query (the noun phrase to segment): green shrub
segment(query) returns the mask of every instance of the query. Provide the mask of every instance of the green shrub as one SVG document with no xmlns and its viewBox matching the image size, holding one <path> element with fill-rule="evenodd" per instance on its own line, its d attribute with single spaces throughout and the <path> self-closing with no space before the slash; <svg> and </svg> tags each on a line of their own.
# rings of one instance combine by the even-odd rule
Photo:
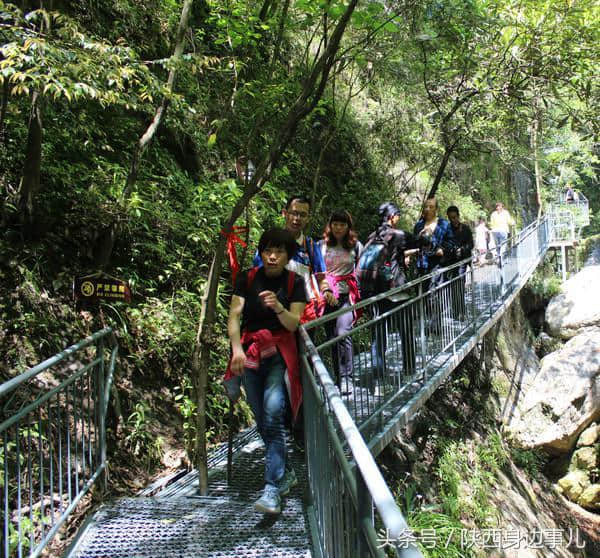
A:
<svg viewBox="0 0 600 558">
<path fill-rule="evenodd" d="M 538 269 L 529 280 L 528 285 L 531 290 L 535 295 L 540 297 L 544 300 L 548 300 L 557 295 L 561 292 L 561 286 L 562 282 L 559 276 L 544 266 Z"/>
<path fill-rule="evenodd" d="M 531 449 L 524 449 L 516 447 L 510 447 L 510 453 L 512 460 L 516 466 L 525 471 L 534 478 L 539 476 L 547 462 L 547 457 L 541 450 Z"/>
</svg>

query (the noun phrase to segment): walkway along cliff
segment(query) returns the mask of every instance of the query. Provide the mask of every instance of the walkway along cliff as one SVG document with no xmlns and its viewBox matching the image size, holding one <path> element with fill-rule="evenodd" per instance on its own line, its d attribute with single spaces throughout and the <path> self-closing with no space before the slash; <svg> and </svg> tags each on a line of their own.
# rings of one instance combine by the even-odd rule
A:
<svg viewBox="0 0 600 558">
<path fill-rule="evenodd" d="M 248 445 L 235 462 L 232 486 L 226 486 L 218 458 L 215 463 L 214 490 L 208 498 L 195 497 L 193 475 L 151 498 L 141 497 L 106 505 L 92 518 L 70 550 L 70 556 L 163 556 L 170 547 L 177 556 L 279 555 L 284 556 L 383 556 L 388 545 L 400 556 L 421 556 L 415 541 L 406 541 L 407 525 L 374 460 L 445 381 L 462 360 L 482 341 L 510 306 L 543 257 L 551 235 L 546 218 L 524 229 L 515 241 L 504 246 L 501 265 L 469 269 L 464 292 L 466 315 L 461 319 L 453 318 L 451 301 L 458 291 L 456 278 L 444 283 L 434 292 L 423 292 L 421 279 L 401 288 L 413 291 L 413 298 L 387 313 L 358 325 L 350 334 L 355 347 L 356 367 L 365 387 L 354 391 L 351 398 L 342 399 L 329 374 L 330 347 L 339 339 L 326 340 L 321 330 L 326 319 L 336 319 L 334 314 L 310 324 L 310 330 L 301 332 L 305 350 L 301 361 L 304 367 L 306 495 L 294 493 L 279 520 L 266 526 L 259 516 L 248 511 L 254 495 L 253 452 L 260 458 L 260 447 Z M 17 494 L 29 494 L 29 502 L 52 500 L 58 487 L 71 481 L 78 465 L 69 458 L 55 468 L 45 456 L 54 448 L 55 428 L 47 421 L 40 421 L 36 435 L 32 436 L 32 419 L 20 413 L 2 424 L 5 456 L 10 443 L 39 452 L 42 473 L 35 479 L 33 466 L 14 471 L 5 464 L 5 486 L 17 486 Z M 417 354 L 417 370 L 408 376 L 402 369 L 398 329 L 404 325 L 399 320 L 399 312 L 412 317 Z M 73 447 L 91 447 L 87 436 L 100 440 L 103 424 L 86 428 L 69 425 L 66 440 Z M 382 331 L 388 340 L 384 371 L 375 375 L 370 365 L 368 348 Z M 426 310 L 434 305 L 441 313 L 441 328 L 436 332 L 427 327 Z M 17 520 L 34 517 L 34 506 L 13 508 Z M 25 408 L 36 416 L 51 396 L 43 396 Z M 41 532 L 48 535 L 56 513 L 41 504 L 48 521 Z M 51 395 L 70 398 L 69 388 L 57 387 Z M 82 474 L 76 480 L 86 488 L 96 479 Z M 31 534 L 31 556 L 42 552 Z M 15 526 L 5 513 L 4 534 Z M 6 490 L 4 500 L 5 510 L 14 504 Z M 74 416 L 84 416 L 88 410 L 84 402 Z M 83 369 L 98 369 L 101 361 L 95 360 Z M 359 303 L 366 309 L 376 298 Z M 104 458 L 102 447 L 97 451 L 101 465 Z M 10 386 L 2 385 L 2 395 L 9 393 Z M 57 507 L 63 509 L 63 497 Z"/>
</svg>

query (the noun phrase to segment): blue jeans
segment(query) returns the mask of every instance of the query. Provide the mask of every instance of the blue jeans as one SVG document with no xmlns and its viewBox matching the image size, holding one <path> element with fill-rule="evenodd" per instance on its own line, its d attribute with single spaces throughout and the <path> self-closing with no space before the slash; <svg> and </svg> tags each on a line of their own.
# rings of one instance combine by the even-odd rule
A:
<svg viewBox="0 0 600 558">
<path fill-rule="evenodd" d="M 500 260 L 501 253 L 501 249 L 504 250 L 504 248 L 501 248 L 501 244 L 507 240 L 508 236 L 509 235 L 505 232 L 501 231 L 492 231 L 492 233 L 496 247 L 497 256 Z"/>
<path fill-rule="evenodd" d="M 259 432 L 265 445 L 265 483 L 278 488 L 285 471 L 286 455 L 286 437 L 285 426 L 286 404 L 286 389 L 284 378 L 286 368 L 283 358 L 278 353 L 261 361 L 259 369 L 255 370 L 246 368 L 242 378 L 248 401 L 252 409 Z"/>
</svg>

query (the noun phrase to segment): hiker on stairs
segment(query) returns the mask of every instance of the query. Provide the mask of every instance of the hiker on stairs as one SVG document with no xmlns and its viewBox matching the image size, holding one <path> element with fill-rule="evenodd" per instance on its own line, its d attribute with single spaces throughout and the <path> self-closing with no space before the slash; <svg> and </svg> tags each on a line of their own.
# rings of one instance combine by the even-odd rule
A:
<svg viewBox="0 0 600 558">
<path fill-rule="evenodd" d="M 265 443 L 265 487 L 262 495 L 253 505 L 257 511 L 270 514 L 279 514 L 281 510 L 281 499 L 297 481 L 293 469 L 286 467 L 286 434 L 285 423 L 288 400 L 290 405 L 293 419 L 297 418 L 302 398 L 302 390 L 295 332 L 307 300 L 302 277 L 284 268 L 294 255 L 296 248 L 296 241 L 290 232 L 278 227 L 264 232 L 260 239 L 258 249 L 263 265 L 241 273 L 237 278 L 231 303 L 228 321 L 228 331 L 232 352 L 225 378 L 226 382 L 240 375 L 257 424 L 257 429 Z"/>
</svg>

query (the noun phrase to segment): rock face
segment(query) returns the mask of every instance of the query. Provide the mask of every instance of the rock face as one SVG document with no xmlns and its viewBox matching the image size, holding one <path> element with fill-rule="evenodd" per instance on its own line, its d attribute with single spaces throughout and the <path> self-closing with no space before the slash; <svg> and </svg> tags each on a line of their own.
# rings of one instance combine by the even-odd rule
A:
<svg viewBox="0 0 600 558">
<path fill-rule="evenodd" d="M 593 424 L 582 433 L 577 443 L 578 448 L 571 457 L 568 473 L 557 482 L 558 490 L 567 498 L 585 508 L 592 510 L 600 510 L 600 443 L 595 443 L 598 436 L 598 428 L 597 424 Z"/>
<path fill-rule="evenodd" d="M 542 358 L 540 371 L 534 376 L 530 373 L 521 397 L 517 396 L 516 410 L 506 428 L 524 448 L 542 447 L 554 453 L 565 453 L 571 450 L 575 444 L 579 435 L 586 427 L 600 416 L 600 328 L 591 328 L 571 339 L 561 349 Z"/>
<path fill-rule="evenodd" d="M 600 442 L 600 425 L 594 423 L 583 432 L 579 438 L 577 445 L 577 447 L 591 446 L 597 442 Z"/>
<path fill-rule="evenodd" d="M 587 475 L 582 470 L 574 470 L 569 473 L 558 481 L 558 485 L 560 489 L 566 497 L 573 501 L 577 501 L 582 494 L 590 485 L 590 481 Z"/>
<path fill-rule="evenodd" d="M 552 298 L 546 310 L 546 322 L 548 330 L 553 336 L 569 339 L 581 332 L 586 328 L 594 326 L 600 326 L 600 284 L 600 265 L 592 265 L 585 268 L 567 281 L 562 286 L 562 293 Z"/>
</svg>

